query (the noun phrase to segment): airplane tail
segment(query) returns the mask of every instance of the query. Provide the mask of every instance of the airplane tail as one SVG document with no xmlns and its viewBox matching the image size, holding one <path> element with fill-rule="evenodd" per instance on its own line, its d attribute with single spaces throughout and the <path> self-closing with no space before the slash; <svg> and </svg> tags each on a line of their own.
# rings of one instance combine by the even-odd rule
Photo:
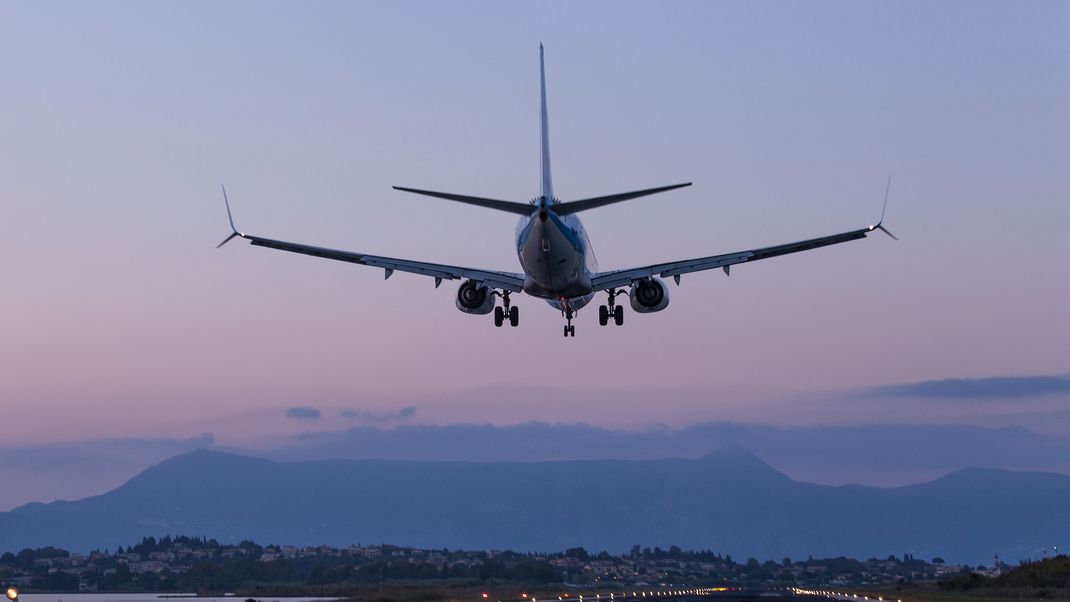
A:
<svg viewBox="0 0 1070 602">
<path fill-rule="evenodd" d="M 540 119 L 541 143 L 541 189 L 540 196 L 550 201 L 554 198 L 553 193 L 549 145 L 549 130 L 546 91 L 544 57 L 543 46 L 540 42 L 540 79 L 541 101 Z"/>
<path fill-rule="evenodd" d="M 541 163 L 541 191 L 540 196 L 550 201 L 556 201 L 553 194 L 550 153 L 549 146 L 549 131 L 546 86 L 544 52 L 543 46 L 540 42 L 540 93 L 541 99 L 540 121 Z M 552 210 L 561 216 L 635 198 L 667 191 L 686 186 L 690 186 L 691 182 L 682 184 L 587 199 L 565 203 L 555 203 Z"/>
<path fill-rule="evenodd" d="M 691 185 L 690 182 L 661 187 L 561 203 L 557 201 L 553 194 L 549 145 L 549 132 L 545 72 L 544 49 L 540 42 L 540 134 L 541 156 L 541 184 L 540 197 L 552 204 L 552 210 L 559 215 L 566 215 L 640 197 L 664 192 Z M 534 209 L 532 204 L 417 189 L 395 186 L 395 190 L 409 192 L 524 215 L 531 215 Z"/>
</svg>

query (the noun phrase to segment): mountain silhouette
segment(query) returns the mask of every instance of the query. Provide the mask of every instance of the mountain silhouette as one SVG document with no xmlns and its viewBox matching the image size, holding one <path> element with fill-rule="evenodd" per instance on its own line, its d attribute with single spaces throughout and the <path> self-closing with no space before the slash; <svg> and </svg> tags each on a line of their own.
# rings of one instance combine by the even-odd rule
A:
<svg viewBox="0 0 1070 602">
<path fill-rule="evenodd" d="M 908 553 L 927 559 L 937 555 L 958 562 L 985 563 L 996 553 L 1008 560 L 1039 556 L 1040 547 L 1070 536 L 1070 477 L 1058 474 L 969 468 L 923 484 L 892 488 L 816 485 L 792 480 L 741 447 L 728 447 L 697 459 L 564 461 L 531 463 L 332 460 L 285 463 L 201 449 L 160 462 L 109 493 L 76 501 L 30 504 L 0 514 L 0 552 L 51 545 L 79 551 L 128 545 L 147 535 L 181 534 L 212 537 L 227 543 L 250 538 L 258 542 L 303 545 L 388 543 L 432 548 L 511 549 L 522 551 L 558 551 L 581 545 L 589 550 L 625 551 L 633 545 L 711 549 L 741 559 L 847 555 L 862 558 Z"/>
</svg>

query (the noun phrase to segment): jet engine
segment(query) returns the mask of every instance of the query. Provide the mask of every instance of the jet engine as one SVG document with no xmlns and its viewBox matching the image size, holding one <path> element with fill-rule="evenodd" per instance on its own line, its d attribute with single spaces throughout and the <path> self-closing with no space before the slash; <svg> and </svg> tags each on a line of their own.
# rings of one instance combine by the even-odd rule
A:
<svg viewBox="0 0 1070 602">
<path fill-rule="evenodd" d="M 459 287 L 455 302 L 458 309 L 464 313 L 473 314 L 487 314 L 493 311 L 495 304 L 494 297 L 489 289 L 481 284 L 471 280 L 467 280 Z"/>
<path fill-rule="evenodd" d="M 649 278 L 634 283 L 629 292 L 630 303 L 634 311 L 638 313 L 652 313 L 665 309 L 669 302 L 669 289 L 662 280 L 655 278 Z"/>
</svg>

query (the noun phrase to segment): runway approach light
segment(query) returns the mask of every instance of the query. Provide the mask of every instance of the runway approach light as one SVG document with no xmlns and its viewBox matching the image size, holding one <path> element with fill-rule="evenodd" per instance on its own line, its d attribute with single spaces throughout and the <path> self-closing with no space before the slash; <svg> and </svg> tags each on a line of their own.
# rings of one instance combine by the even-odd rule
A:
<svg viewBox="0 0 1070 602">
<path fill-rule="evenodd" d="M 14 587 L 10 587 L 6 590 L 5 594 L 8 600 L 12 602 L 17 602 L 18 598 L 18 590 Z"/>
</svg>

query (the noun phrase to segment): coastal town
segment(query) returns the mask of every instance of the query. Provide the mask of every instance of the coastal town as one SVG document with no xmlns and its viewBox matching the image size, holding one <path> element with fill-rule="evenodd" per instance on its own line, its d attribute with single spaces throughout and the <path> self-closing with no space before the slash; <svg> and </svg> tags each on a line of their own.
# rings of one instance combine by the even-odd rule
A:
<svg viewBox="0 0 1070 602">
<path fill-rule="evenodd" d="M 496 550 L 474 551 L 417 548 L 391 545 L 312 546 L 262 545 L 246 540 L 236 544 L 222 544 L 212 538 L 168 537 L 149 537 L 132 546 L 79 554 L 51 547 L 10 551 L 0 555 L 0 582 L 31 591 L 159 591 L 230 592 L 256 585 L 303 585 L 311 588 L 415 581 L 450 580 L 472 584 L 512 582 L 538 584 L 554 583 L 623 588 L 673 585 L 763 587 L 790 586 L 884 586 L 931 580 L 966 573 L 995 577 L 1008 568 L 996 557 L 991 566 L 973 567 L 949 564 L 938 558 L 924 560 L 908 555 L 862 560 L 843 558 L 817 559 L 739 559 L 709 551 L 686 551 L 672 545 L 668 549 L 635 546 L 624 554 L 592 553 L 578 547 L 558 553 L 540 554 Z"/>
</svg>

